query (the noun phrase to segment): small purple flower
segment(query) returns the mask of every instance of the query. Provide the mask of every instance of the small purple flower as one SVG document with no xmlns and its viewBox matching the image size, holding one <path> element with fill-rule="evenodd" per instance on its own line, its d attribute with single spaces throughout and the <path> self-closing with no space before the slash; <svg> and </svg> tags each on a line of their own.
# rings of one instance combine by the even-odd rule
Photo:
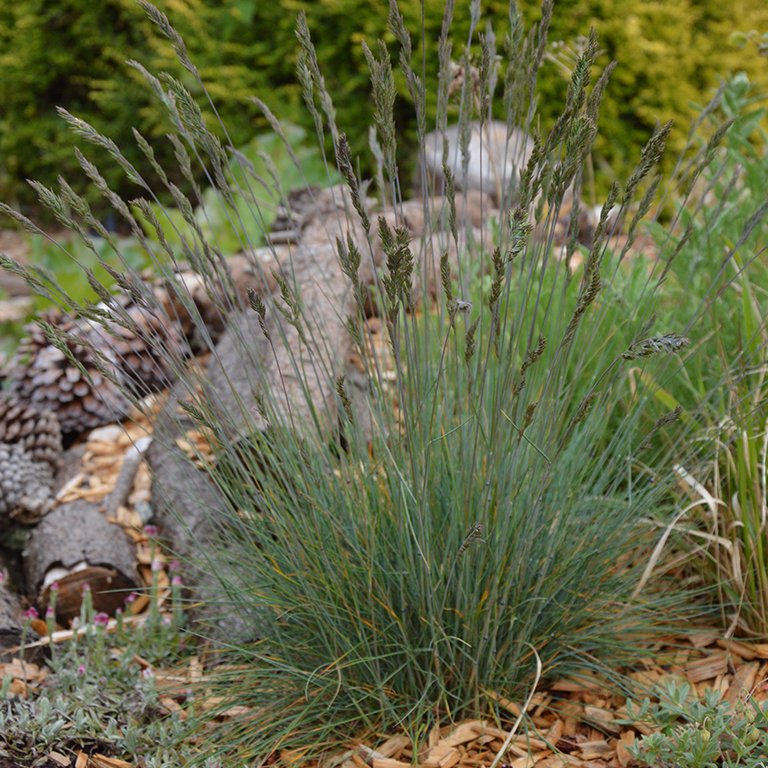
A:
<svg viewBox="0 0 768 768">
<path fill-rule="evenodd" d="M 84 675 L 86 670 L 86 666 L 85 664 L 81 664 L 78 669 L 77 674 L 80 676 Z"/>
<path fill-rule="evenodd" d="M 179 587 L 183 586 L 183 582 L 182 578 L 178 575 L 174 575 L 171 580 L 172 586 Z"/>
<path fill-rule="evenodd" d="M 144 528 L 144 532 L 147 536 L 151 537 L 155 537 L 158 535 L 158 531 L 157 526 L 148 524 Z"/>
<path fill-rule="evenodd" d="M 46 610 L 46 619 L 53 618 L 54 614 L 54 610 L 52 606 L 48 606 Z"/>
<path fill-rule="evenodd" d="M 88 583 L 84 583 L 82 586 L 82 592 L 85 593 L 90 591 L 90 586 Z"/>
<path fill-rule="evenodd" d="M 162 624 L 165 626 L 169 626 L 172 624 L 173 620 L 171 616 L 169 615 L 165 615 L 162 620 Z"/>
<path fill-rule="evenodd" d="M 39 614 L 36 608 L 33 606 L 27 609 L 24 613 L 24 618 L 27 620 L 35 620 L 39 618 Z"/>
<path fill-rule="evenodd" d="M 171 562 L 169 566 L 169 570 L 173 572 L 179 571 L 181 566 L 180 565 L 179 561 L 175 560 Z"/>
<path fill-rule="evenodd" d="M 163 570 L 164 564 L 162 560 L 156 558 L 152 560 L 151 567 L 152 572 L 158 572 Z"/>
<path fill-rule="evenodd" d="M 124 603 L 127 605 L 132 603 L 136 601 L 139 596 L 137 592 L 133 591 L 124 599 Z"/>
<path fill-rule="evenodd" d="M 123 612 L 122 608 L 118 607 L 115 611 L 115 616 L 121 616 Z"/>
<path fill-rule="evenodd" d="M 96 626 L 105 627 L 107 626 L 109 621 L 109 615 L 103 612 L 99 612 L 95 614 L 93 621 Z"/>
<path fill-rule="evenodd" d="M 54 581 L 50 586 L 50 591 L 56 593 L 58 592 L 60 587 L 58 581 Z"/>
<path fill-rule="evenodd" d="M 4 581 L 5 577 L 5 575 L 1 570 L 0 572 L 0 584 Z"/>
<path fill-rule="evenodd" d="M 143 670 L 142 675 L 143 678 L 149 680 L 147 679 L 152 679 L 155 675 L 155 674 L 154 670 L 148 667 Z"/>
</svg>

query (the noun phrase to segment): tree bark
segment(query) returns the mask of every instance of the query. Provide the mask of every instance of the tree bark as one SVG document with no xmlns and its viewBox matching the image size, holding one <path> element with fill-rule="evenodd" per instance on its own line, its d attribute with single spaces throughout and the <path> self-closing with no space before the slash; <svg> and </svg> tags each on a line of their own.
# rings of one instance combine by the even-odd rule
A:
<svg viewBox="0 0 768 768">
<path fill-rule="evenodd" d="M 140 586 L 134 568 L 134 547 L 129 537 L 120 527 L 107 521 L 95 504 L 79 500 L 61 505 L 48 514 L 31 533 L 24 568 L 29 591 L 38 596 L 38 604 L 44 611 L 49 601 L 51 584 L 55 581 L 59 584 L 56 606 L 56 620 L 66 627 L 80 612 L 84 584 L 89 584 L 95 610 L 114 615 L 116 609 L 123 606 L 125 597 Z"/>
</svg>

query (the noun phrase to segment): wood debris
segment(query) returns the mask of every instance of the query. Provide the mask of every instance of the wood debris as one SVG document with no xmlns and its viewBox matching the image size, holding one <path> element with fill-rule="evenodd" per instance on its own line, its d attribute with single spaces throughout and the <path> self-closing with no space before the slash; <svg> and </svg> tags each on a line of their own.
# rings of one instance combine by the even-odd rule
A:
<svg viewBox="0 0 768 768">
<path fill-rule="evenodd" d="M 116 758 L 106 756 L 98 753 L 91 755 L 86 755 L 83 751 L 79 751 L 75 765 L 75 768 L 134 768 L 134 763 L 129 762 Z"/>
<path fill-rule="evenodd" d="M 87 440 L 85 453 L 82 459 L 82 471 L 66 483 L 57 494 L 56 500 L 58 504 L 79 500 L 94 502 L 101 502 L 115 489 L 126 454 L 138 442 L 152 434 L 153 428 L 147 417 L 136 414 L 125 419 L 121 425 L 114 424 L 92 430 Z M 129 504 L 133 504 L 140 498 L 149 501 L 151 484 L 146 466 L 143 462 L 136 471 L 134 482 L 128 493 L 142 492 L 140 497 L 128 498 Z"/>
</svg>

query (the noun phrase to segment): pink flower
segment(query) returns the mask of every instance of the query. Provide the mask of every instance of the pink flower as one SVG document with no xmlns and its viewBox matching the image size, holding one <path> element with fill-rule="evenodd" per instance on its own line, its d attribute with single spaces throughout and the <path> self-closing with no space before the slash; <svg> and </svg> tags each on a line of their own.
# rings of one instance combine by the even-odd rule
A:
<svg viewBox="0 0 768 768">
<path fill-rule="evenodd" d="M 77 674 L 81 676 L 85 674 L 86 669 L 86 665 L 85 664 L 81 664 L 78 669 Z"/>
<path fill-rule="evenodd" d="M 162 620 L 162 624 L 165 626 L 169 626 L 171 625 L 173 620 L 171 616 L 168 615 L 164 615 Z"/>
<path fill-rule="evenodd" d="M 142 675 L 143 679 L 152 679 L 155 675 L 155 671 L 151 668 L 148 667 L 143 670 Z"/>
<path fill-rule="evenodd" d="M 125 605 L 133 603 L 139 596 L 137 592 L 133 591 L 124 599 L 124 600 Z"/>
<path fill-rule="evenodd" d="M 93 621 L 96 626 L 107 627 L 109 620 L 109 616 L 103 612 L 99 612 L 95 614 Z"/>
<path fill-rule="evenodd" d="M 2 583 L 5 578 L 5 574 L 1 571 L 0 572 L 0 584 Z"/>
<path fill-rule="evenodd" d="M 46 618 L 53 618 L 54 614 L 54 610 L 52 606 L 48 606 L 46 610 Z"/>
<path fill-rule="evenodd" d="M 172 586 L 179 587 L 183 586 L 183 581 L 181 577 L 177 575 L 174 575 L 171 581 L 172 585 Z"/>
<path fill-rule="evenodd" d="M 90 586 L 88 583 L 84 583 L 82 586 L 82 592 L 85 593 L 90 591 Z"/>
<path fill-rule="evenodd" d="M 60 587 L 58 581 L 54 581 L 50 586 L 50 591 L 55 593 L 58 592 Z"/>
<path fill-rule="evenodd" d="M 123 611 L 121 610 L 123 609 L 118 607 L 115 611 L 115 615 L 118 616 L 122 615 Z"/>
<path fill-rule="evenodd" d="M 158 528 L 154 525 L 145 525 L 144 532 L 147 536 L 152 537 L 156 537 L 158 534 Z"/>
<path fill-rule="evenodd" d="M 152 560 L 151 567 L 152 572 L 158 572 L 163 570 L 164 564 L 162 560 L 156 558 Z"/>
<path fill-rule="evenodd" d="M 39 618 L 39 614 L 37 610 L 34 606 L 30 606 L 24 613 L 24 618 L 27 620 L 35 620 Z"/>
<path fill-rule="evenodd" d="M 169 566 L 169 570 L 173 572 L 180 570 L 180 563 L 176 560 L 175 560 L 171 562 Z"/>
</svg>

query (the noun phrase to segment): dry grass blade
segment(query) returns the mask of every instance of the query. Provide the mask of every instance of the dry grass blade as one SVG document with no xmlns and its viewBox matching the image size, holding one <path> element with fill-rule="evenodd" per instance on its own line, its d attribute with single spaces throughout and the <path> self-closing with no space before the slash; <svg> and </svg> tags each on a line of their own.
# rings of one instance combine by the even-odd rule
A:
<svg viewBox="0 0 768 768">
<path fill-rule="evenodd" d="M 542 665 L 541 660 L 535 648 L 527 643 L 536 658 L 536 670 L 529 694 L 521 712 L 510 731 L 501 748 L 497 753 L 489 768 L 496 768 L 508 750 L 520 724 L 536 692 L 537 686 L 541 678 L 542 670 Z"/>
</svg>

